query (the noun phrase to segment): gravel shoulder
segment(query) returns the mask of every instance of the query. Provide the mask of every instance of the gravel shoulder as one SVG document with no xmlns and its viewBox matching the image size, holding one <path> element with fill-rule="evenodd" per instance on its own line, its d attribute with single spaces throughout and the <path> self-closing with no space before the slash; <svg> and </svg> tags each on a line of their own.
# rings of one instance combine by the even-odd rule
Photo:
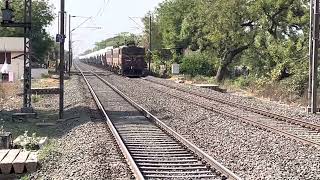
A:
<svg viewBox="0 0 320 180">
<path fill-rule="evenodd" d="M 246 97 L 234 94 L 235 93 L 222 93 L 208 89 L 198 87 L 190 85 L 184 84 L 180 84 L 176 83 L 173 81 L 154 77 L 148 76 L 147 79 L 160 82 L 169 84 L 173 86 L 185 88 L 194 90 L 195 92 L 199 92 L 216 97 L 214 96 L 224 99 L 233 101 L 237 103 L 242 104 L 253 107 L 262 109 L 286 116 L 295 118 L 315 123 L 320 124 L 320 116 L 306 113 L 306 109 L 303 107 L 290 105 L 274 101 L 268 101 L 253 97 Z"/>
</svg>

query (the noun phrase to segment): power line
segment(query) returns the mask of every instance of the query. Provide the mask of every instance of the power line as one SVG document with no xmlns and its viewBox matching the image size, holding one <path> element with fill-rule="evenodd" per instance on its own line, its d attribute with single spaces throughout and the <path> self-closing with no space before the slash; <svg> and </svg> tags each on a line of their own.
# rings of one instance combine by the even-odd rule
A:
<svg viewBox="0 0 320 180">
<path fill-rule="evenodd" d="M 78 28 L 84 24 L 91 19 L 92 19 L 92 17 L 88 17 L 86 20 L 81 23 L 75 28 L 74 27 L 72 31 Z"/>
<path fill-rule="evenodd" d="M 108 0 L 106 3 L 106 0 L 104 0 L 104 4 L 103 9 L 100 15 L 101 17 L 105 11 L 105 10 L 109 4 L 110 2 L 110 0 Z"/>
<path fill-rule="evenodd" d="M 130 17 L 129 15 L 130 20 L 131 20 L 137 25 L 141 28 L 140 29 L 144 30 L 144 26 L 143 28 L 139 23 L 134 20 L 134 18 L 138 18 L 136 17 Z"/>
<path fill-rule="evenodd" d="M 104 13 L 107 6 L 109 5 L 110 1 L 111 0 L 108 0 L 106 3 L 106 0 L 103 0 L 103 4 L 105 4 L 98 10 L 97 14 L 93 17 L 92 21 L 97 20 L 95 19 L 99 16 L 102 16 Z"/>
</svg>

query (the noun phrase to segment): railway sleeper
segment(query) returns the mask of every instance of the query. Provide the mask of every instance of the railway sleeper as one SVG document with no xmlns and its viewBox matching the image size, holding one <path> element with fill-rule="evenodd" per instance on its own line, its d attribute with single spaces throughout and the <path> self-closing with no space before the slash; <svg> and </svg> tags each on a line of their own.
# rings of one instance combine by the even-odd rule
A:
<svg viewBox="0 0 320 180">
<path fill-rule="evenodd" d="M 172 170 L 172 168 L 168 167 L 152 167 L 146 166 L 145 166 L 138 167 L 144 171 L 153 170 L 161 171 Z M 203 170 L 208 169 L 208 167 L 202 165 L 200 166 L 184 167 L 176 167 L 173 169 L 178 170 Z"/>
<path fill-rule="evenodd" d="M 178 163 L 191 163 L 200 162 L 197 159 L 193 158 L 194 159 L 178 160 L 167 160 L 163 159 L 159 160 L 150 159 L 152 160 L 148 159 L 138 159 L 134 160 L 138 163 L 141 162 L 141 163 L 145 162 L 152 163 L 175 163 L 173 164 Z"/>
<path fill-rule="evenodd" d="M 195 175 L 183 176 L 179 175 L 181 176 L 177 175 L 178 176 L 170 175 L 172 176 L 168 175 L 161 175 L 151 174 L 149 175 L 145 175 L 147 179 L 148 178 L 156 178 L 171 179 L 177 179 L 177 178 L 181 179 L 192 178 L 190 179 L 199 178 L 218 178 L 216 179 L 218 180 L 218 179 L 221 180 L 221 177 L 219 177 L 215 175 Z"/>
<path fill-rule="evenodd" d="M 186 150 L 181 150 L 177 151 L 170 151 L 172 152 L 164 151 L 147 151 L 149 152 L 143 151 L 143 153 L 148 154 L 157 154 L 161 153 L 166 154 L 179 154 L 190 153 Z M 141 150 L 137 149 L 138 150 L 134 150 L 130 149 L 132 150 L 129 149 L 130 152 L 134 154 L 142 153 L 141 152 Z"/>
<path fill-rule="evenodd" d="M 212 174 L 212 171 L 206 170 L 196 170 L 196 169 L 192 171 L 188 170 L 189 171 L 184 170 L 183 172 L 182 168 L 180 171 L 178 171 L 175 169 L 169 169 L 165 171 L 143 171 L 145 170 L 141 171 L 145 174 L 170 174 L 168 175 L 173 174 L 193 174 L 197 175 L 202 174 Z"/>
<path fill-rule="evenodd" d="M 149 152 L 149 154 L 146 152 L 141 152 L 139 153 L 133 153 L 132 156 L 142 156 L 146 157 L 144 156 L 157 157 L 172 157 L 172 154 L 162 153 L 154 154 L 150 154 Z M 174 154 L 174 157 L 189 157 L 189 156 L 193 157 L 193 155 L 188 153 L 183 153 L 179 154 Z"/>
<path fill-rule="evenodd" d="M 202 166 L 207 167 L 200 162 L 198 160 L 197 162 L 191 163 L 160 163 L 144 162 L 137 162 L 138 165 L 141 166 L 158 167 L 173 167 L 171 168 L 180 167 L 187 167 L 198 166 Z"/>
<path fill-rule="evenodd" d="M 148 142 L 141 143 L 132 141 L 128 141 L 127 140 L 126 145 L 135 147 L 137 146 L 148 147 L 159 146 L 163 147 L 164 146 L 179 147 L 181 148 L 181 145 L 180 145 L 175 142 L 152 142 L 146 143 Z"/>
<path fill-rule="evenodd" d="M 174 144 L 171 142 L 173 142 L 177 143 L 174 140 L 170 139 L 127 139 L 123 138 L 123 139 L 126 143 L 130 143 L 130 142 L 142 144 L 144 143 L 150 145 L 151 141 L 152 143 L 154 142 L 160 144 L 158 143 L 166 144 L 164 143 L 170 144 Z"/>
<path fill-rule="evenodd" d="M 161 157 L 157 156 L 159 157 L 149 156 L 133 156 L 133 158 L 138 160 L 149 159 L 156 160 L 160 160 L 165 159 L 163 160 L 172 159 L 176 159 L 174 160 L 181 159 L 195 159 L 195 157 L 193 156 L 184 157 L 168 156 L 167 157 L 159 156 Z"/>
<path fill-rule="evenodd" d="M 188 151 L 177 149 L 161 148 L 148 148 L 150 149 L 142 148 L 135 148 L 133 149 L 133 148 L 128 150 L 131 152 L 137 152 L 137 151 L 150 153 L 154 152 L 161 153 L 172 153 L 174 152 L 179 153 L 177 152 L 183 153 Z"/>
<path fill-rule="evenodd" d="M 166 149 L 170 149 L 183 150 L 185 149 L 180 146 L 180 145 L 164 144 L 149 144 L 151 145 L 143 144 L 126 144 L 126 146 L 130 149 L 159 149 L 161 148 Z"/>
</svg>

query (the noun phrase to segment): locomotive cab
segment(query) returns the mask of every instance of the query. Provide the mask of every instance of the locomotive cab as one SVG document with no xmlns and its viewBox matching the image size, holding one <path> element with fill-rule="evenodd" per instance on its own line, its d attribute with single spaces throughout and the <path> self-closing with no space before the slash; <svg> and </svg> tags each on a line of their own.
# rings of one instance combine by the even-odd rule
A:
<svg viewBox="0 0 320 180">
<path fill-rule="evenodd" d="M 121 59 L 122 63 L 121 70 L 121 74 L 125 76 L 142 76 L 144 73 L 146 65 L 145 58 L 145 48 L 134 46 L 126 46 L 121 48 Z"/>
</svg>

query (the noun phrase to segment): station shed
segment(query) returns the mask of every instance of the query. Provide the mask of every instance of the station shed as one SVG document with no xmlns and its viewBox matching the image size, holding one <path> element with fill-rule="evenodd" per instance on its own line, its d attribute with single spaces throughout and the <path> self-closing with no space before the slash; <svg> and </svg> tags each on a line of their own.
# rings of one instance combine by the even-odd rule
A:
<svg viewBox="0 0 320 180">
<path fill-rule="evenodd" d="M 21 78 L 23 78 L 24 68 L 24 38 L 22 37 L 0 37 L 0 77 L 1 75 L 0 81 L 3 82 L 15 82 Z"/>
</svg>

